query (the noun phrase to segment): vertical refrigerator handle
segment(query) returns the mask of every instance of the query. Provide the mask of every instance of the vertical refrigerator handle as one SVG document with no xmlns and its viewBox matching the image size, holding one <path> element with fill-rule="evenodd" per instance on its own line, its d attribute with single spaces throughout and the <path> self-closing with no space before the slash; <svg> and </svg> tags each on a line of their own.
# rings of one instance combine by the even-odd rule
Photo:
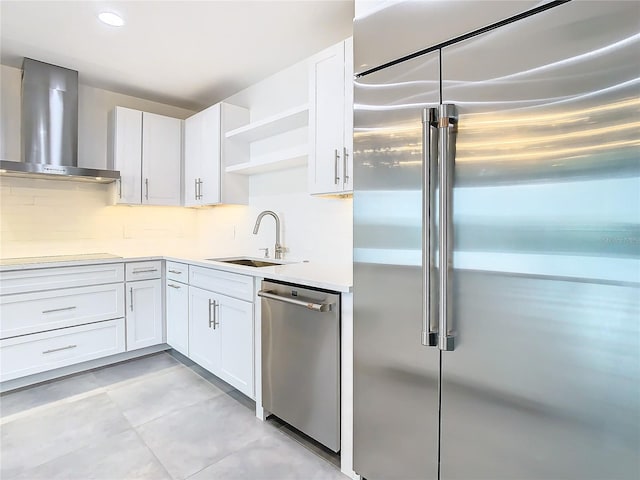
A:
<svg viewBox="0 0 640 480">
<path fill-rule="evenodd" d="M 435 195 L 438 168 L 437 161 L 437 134 L 438 130 L 437 115 L 437 108 L 424 108 L 422 116 L 422 221 L 423 226 L 422 233 L 422 285 L 423 289 L 422 320 L 422 346 L 438 346 L 437 293 L 438 283 L 435 276 L 436 270 L 434 255 L 437 238 L 435 226 Z"/>
<path fill-rule="evenodd" d="M 452 104 L 444 104 L 439 106 L 438 124 L 439 180 L 439 274 L 439 336 L 438 343 L 441 350 L 452 351 L 455 347 L 455 331 L 452 320 L 453 314 L 452 310 L 453 258 L 453 194 L 455 155 L 455 148 L 458 120 L 458 115 L 456 106 Z"/>
</svg>

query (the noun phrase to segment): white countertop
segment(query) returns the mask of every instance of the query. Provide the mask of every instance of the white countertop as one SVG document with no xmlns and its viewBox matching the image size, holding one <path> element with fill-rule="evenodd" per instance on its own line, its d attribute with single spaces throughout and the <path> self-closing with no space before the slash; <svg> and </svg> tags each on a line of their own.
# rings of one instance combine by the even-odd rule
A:
<svg viewBox="0 0 640 480">
<path fill-rule="evenodd" d="M 121 261 L 123 257 L 107 253 L 92 253 L 90 254 L 64 255 L 43 256 L 37 257 L 25 257 L 3 258 L 0 259 L 0 266 L 9 266 L 31 264 L 58 263 L 63 262 L 80 262 L 88 260 L 108 260 L 112 259 Z"/>
<path fill-rule="evenodd" d="M 99 254 L 65 255 L 58 256 L 11 258 L 0 259 L 0 272 L 56 267 L 87 265 L 106 263 L 158 260 L 166 260 L 222 270 L 256 277 L 283 281 L 341 292 L 350 292 L 352 288 L 352 265 L 334 265 L 317 262 L 307 262 L 293 263 L 259 268 L 207 260 L 203 258 L 220 258 L 220 255 L 192 256 L 188 255 L 170 256 L 163 255 L 149 256 L 120 256 L 101 253 Z"/>
</svg>

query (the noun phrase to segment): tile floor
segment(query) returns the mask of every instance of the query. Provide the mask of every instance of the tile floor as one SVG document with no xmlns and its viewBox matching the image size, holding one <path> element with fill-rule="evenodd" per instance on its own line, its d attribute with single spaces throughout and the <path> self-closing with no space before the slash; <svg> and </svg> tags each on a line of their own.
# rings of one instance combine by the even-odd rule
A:
<svg viewBox="0 0 640 480">
<path fill-rule="evenodd" d="M 0 400 L 0 479 L 5 480 L 22 479 L 26 480 L 45 479 L 77 480 L 172 479 L 254 479 L 347 480 L 336 466 L 338 458 L 277 419 L 262 422 L 255 418 L 253 401 L 183 357 L 164 352 L 1 395 Z"/>
</svg>

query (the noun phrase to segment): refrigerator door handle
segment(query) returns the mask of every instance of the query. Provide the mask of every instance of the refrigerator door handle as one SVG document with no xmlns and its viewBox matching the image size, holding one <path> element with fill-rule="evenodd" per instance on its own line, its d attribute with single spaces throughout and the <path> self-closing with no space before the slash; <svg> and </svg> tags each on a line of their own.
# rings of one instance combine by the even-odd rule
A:
<svg viewBox="0 0 640 480">
<path fill-rule="evenodd" d="M 452 309 L 453 257 L 454 234 L 453 217 L 453 194 L 455 155 L 455 147 L 458 122 L 458 114 L 456 106 L 452 104 L 441 104 L 439 108 L 438 122 L 439 182 L 439 274 L 439 349 L 445 351 L 452 351 L 455 347 L 455 330 L 452 319 L 453 315 Z"/>
<path fill-rule="evenodd" d="M 437 156 L 438 108 L 424 108 L 422 116 L 422 222 L 424 227 L 422 233 L 422 284 L 423 288 L 422 321 L 422 346 L 438 346 L 437 290 L 438 286 L 436 279 L 436 268 L 434 255 L 437 238 L 435 226 L 435 195 L 438 171 Z"/>
</svg>

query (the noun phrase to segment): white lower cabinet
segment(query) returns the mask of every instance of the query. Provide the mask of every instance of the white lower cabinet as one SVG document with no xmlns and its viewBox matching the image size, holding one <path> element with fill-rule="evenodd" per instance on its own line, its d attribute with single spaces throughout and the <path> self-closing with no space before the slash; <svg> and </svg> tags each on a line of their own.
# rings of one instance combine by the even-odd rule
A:
<svg viewBox="0 0 640 480">
<path fill-rule="evenodd" d="M 2 382 L 37 373 L 115 354 L 125 352 L 125 337 L 124 318 L 111 320 L 16 337 L 0 340 L 0 378 Z"/>
<path fill-rule="evenodd" d="M 161 279 L 126 282 L 126 331 L 127 351 L 134 350 L 163 343 L 162 287 Z"/>
<path fill-rule="evenodd" d="M 188 285 L 169 279 L 168 279 L 165 286 L 166 304 L 167 338 L 167 343 L 174 349 L 186 356 L 189 356 L 189 294 Z"/>
<path fill-rule="evenodd" d="M 125 337 L 125 318 L 124 263 L 89 264 L 88 265 L 10 270 L 0 272 L 0 381 L 4 382 L 124 352 L 126 348 Z"/>
<path fill-rule="evenodd" d="M 254 398 L 253 365 L 253 303 L 232 298 L 218 293 L 191 286 L 189 286 L 189 351 L 191 359 L 250 397 Z"/>
<path fill-rule="evenodd" d="M 122 282 L 111 284 L 53 290 L 0 296 L 0 338 L 6 338 L 11 337 L 117 318 L 124 317 L 124 290 Z"/>
<path fill-rule="evenodd" d="M 189 348 L 190 358 L 195 362 L 215 374 L 217 373 L 219 362 L 218 360 L 220 348 L 220 336 L 218 332 L 214 327 L 213 310 L 213 300 L 216 294 L 196 287 L 189 286 Z"/>
<path fill-rule="evenodd" d="M 253 350 L 253 303 L 239 300 L 218 294 L 216 298 L 217 305 L 216 320 L 216 327 L 220 336 L 219 376 L 242 392 L 251 397 L 254 397 L 253 376 L 253 367 L 254 363 Z"/>
</svg>

